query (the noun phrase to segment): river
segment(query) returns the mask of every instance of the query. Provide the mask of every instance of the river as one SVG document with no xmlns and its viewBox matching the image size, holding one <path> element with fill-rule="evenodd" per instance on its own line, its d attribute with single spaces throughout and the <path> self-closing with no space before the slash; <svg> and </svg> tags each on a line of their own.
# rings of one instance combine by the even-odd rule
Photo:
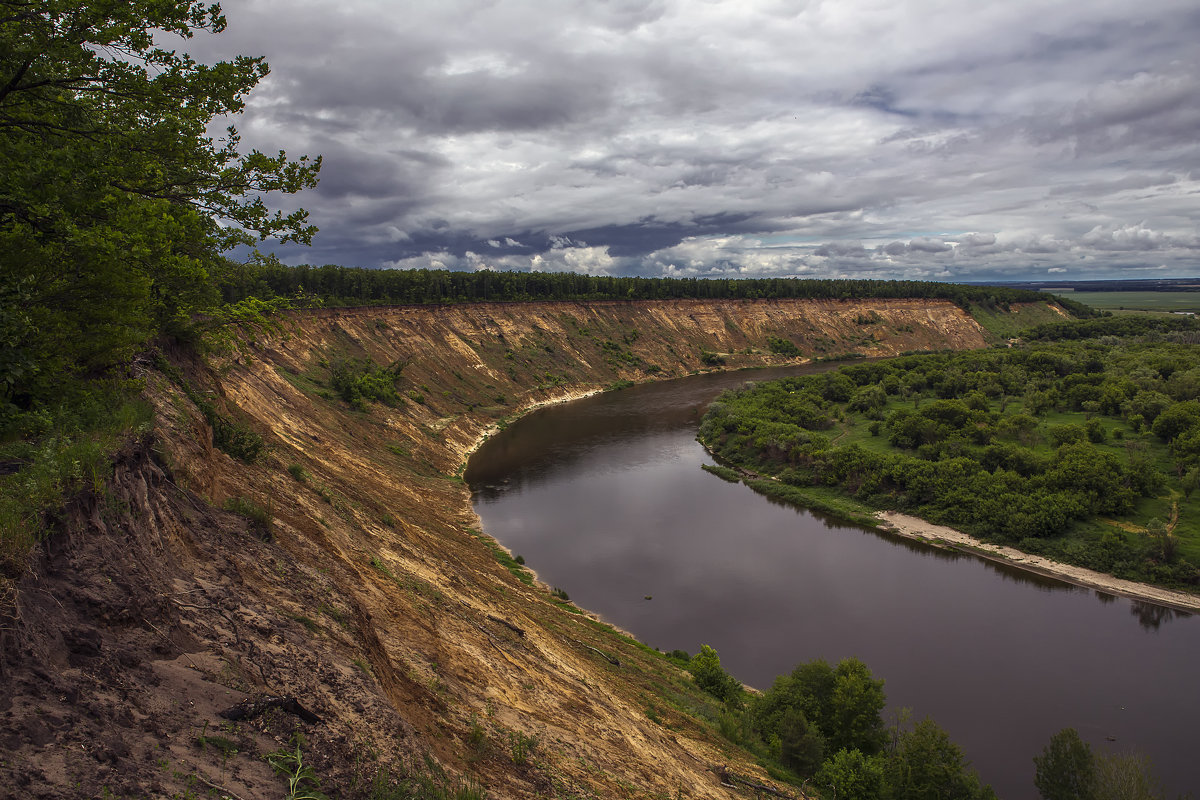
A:
<svg viewBox="0 0 1200 800">
<path fill-rule="evenodd" d="M 1149 755 L 1171 796 L 1198 787 L 1194 736 L 1200 706 L 1200 618 L 1105 594 L 831 520 L 772 501 L 699 469 L 712 460 L 694 438 L 704 408 L 723 388 L 801 370 L 712 374 L 611 392 L 534 412 L 487 442 L 472 458 L 465 473 L 486 532 L 524 557 L 543 581 L 566 590 L 573 601 L 664 651 L 714 646 L 728 672 L 760 689 L 804 660 L 860 657 L 884 681 L 891 714 L 908 707 L 916 720 L 929 715 L 950 734 L 982 776 L 1006 800 L 1035 797 L 1033 759 L 1058 729 L 1071 726 L 1100 751 L 1137 749 Z"/>
</svg>

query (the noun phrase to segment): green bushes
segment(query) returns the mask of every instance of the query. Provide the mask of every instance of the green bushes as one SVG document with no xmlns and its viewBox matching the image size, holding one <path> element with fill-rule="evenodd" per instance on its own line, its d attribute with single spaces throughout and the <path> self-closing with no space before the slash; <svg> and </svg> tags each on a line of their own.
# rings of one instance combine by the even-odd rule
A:
<svg viewBox="0 0 1200 800">
<path fill-rule="evenodd" d="M 789 357 L 798 357 L 802 355 L 801 351 L 792 341 L 778 337 L 770 336 L 767 341 L 769 349 L 772 353 Z"/>
<path fill-rule="evenodd" d="M 396 384 L 407 362 L 396 362 L 387 367 L 380 367 L 370 360 L 344 358 L 330 364 L 330 385 L 340 398 L 358 410 L 366 410 L 366 402 L 373 401 L 394 408 L 404 405 L 404 400 L 397 391 Z M 424 397 L 416 393 L 412 393 L 421 398 L 419 402 L 424 403 Z"/>
<path fill-rule="evenodd" d="M 743 691 L 742 685 L 721 667 L 719 656 L 713 648 L 707 645 L 702 645 L 701 650 L 689 660 L 688 668 L 700 688 L 726 703 L 737 703 Z"/>
<path fill-rule="evenodd" d="M 859 659 L 846 658 L 834 667 L 820 659 L 798 665 L 791 673 L 777 678 L 769 690 L 757 696 L 748 692 L 721 667 L 718 653 L 706 644 L 690 660 L 683 651 L 674 651 L 666 657 L 687 666 L 698 686 L 724 705 L 710 715 L 725 738 L 754 752 L 772 775 L 818 789 L 823 797 L 855 799 L 949 797 L 973 800 L 995 799 L 990 789 L 982 785 L 945 732 L 928 719 L 910 729 L 886 728 L 881 716 L 885 703 L 882 680 L 875 678 Z"/>
<path fill-rule="evenodd" d="M 1054 555 L 1090 566 L 1109 560 L 1128 577 L 1200 585 L 1200 528 L 1187 507 L 1200 480 L 1200 406 L 1193 397 L 1200 383 L 1194 348 L 1169 342 L 1076 342 L 963 353 L 912 356 L 844 368 L 836 372 L 765 382 L 725 393 L 710 406 L 697 437 L 721 460 L 778 479 L 753 481 L 754 487 L 773 496 L 802 495 L 808 488 L 831 488 L 872 507 L 901 510 L 987 538 L 1012 543 L 1054 539 Z M 1141 567 L 1132 568 L 1127 554 L 1112 560 L 1098 550 L 1100 535 L 1087 532 L 1106 518 L 1122 518 L 1141 528 L 1151 516 L 1176 519 L 1174 534 L 1140 550 Z"/>
</svg>

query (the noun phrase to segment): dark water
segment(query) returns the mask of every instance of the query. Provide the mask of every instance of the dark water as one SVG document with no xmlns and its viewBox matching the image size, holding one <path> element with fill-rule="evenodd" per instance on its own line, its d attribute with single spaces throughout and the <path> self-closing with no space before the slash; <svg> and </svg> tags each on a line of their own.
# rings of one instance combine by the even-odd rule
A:
<svg viewBox="0 0 1200 800">
<path fill-rule="evenodd" d="M 467 473 L 486 532 L 524 556 L 543 581 L 567 590 L 573 600 L 662 650 L 716 647 L 727 670 L 746 683 L 763 688 L 802 661 L 857 656 L 884 680 L 890 708 L 911 707 L 916 719 L 930 715 L 948 732 L 1002 799 L 1035 798 L 1032 758 L 1057 730 L 1071 725 L 1098 750 L 1138 749 L 1150 755 L 1170 794 L 1200 790 L 1200 750 L 1194 737 L 1200 721 L 1200 619 L 840 524 L 777 503 L 700 470 L 710 459 L 693 438 L 704 407 L 723 387 L 773 376 L 760 372 L 708 376 L 634 388 L 538 411 L 491 440 L 471 460 Z"/>
</svg>

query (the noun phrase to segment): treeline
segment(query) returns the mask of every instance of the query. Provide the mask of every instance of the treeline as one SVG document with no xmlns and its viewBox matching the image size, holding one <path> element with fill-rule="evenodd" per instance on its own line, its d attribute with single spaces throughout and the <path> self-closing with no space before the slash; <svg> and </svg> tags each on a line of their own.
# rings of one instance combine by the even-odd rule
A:
<svg viewBox="0 0 1200 800">
<path fill-rule="evenodd" d="M 820 659 L 798 665 L 791 673 L 777 678 L 770 689 L 758 695 L 749 692 L 722 668 L 717 651 L 706 645 L 690 659 L 680 650 L 671 654 L 693 674 L 696 684 L 725 704 L 718 721 L 723 736 L 758 755 L 774 776 L 817 788 L 821 796 L 838 800 L 903 800 L 942 797 L 960 800 L 994 800 L 994 792 L 980 781 L 948 734 L 929 718 L 911 727 L 885 725 L 882 715 L 886 700 L 882 680 L 874 678 L 865 663 L 850 657 L 833 666 Z"/>
<path fill-rule="evenodd" d="M 990 539 L 1125 577 L 1176 585 L 1200 585 L 1200 531 L 1189 504 L 1200 479 L 1200 364 L 1195 347 L 1172 342 L 1137 342 L 1112 338 L 963 353 L 915 356 L 844 367 L 836 372 L 759 384 L 724 394 L 703 419 L 699 437 L 719 458 L 778 478 L 773 495 L 802 497 L 804 487 L 834 487 L 872 508 L 901 510 Z M 1102 518 L 1128 519 L 1130 525 L 1081 525 Z"/>
<path fill-rule="evenodd" d="M 1200 333 L 1200 319 L 1189 316 L 1174 316 L 1119 315 L 1079 320 L 1049 323 L 1036 326 L 1022 333 L 1022 338 L 1034 341 L 1053 341 L 1093 339 L 1105 336 L 1116 337 L 1141 337 L 1171 334 Z M 1180 339 L 1195 343 L 1193 339 Z"/>
<path fill-rule="evenodd" d="M 325 305 L 388 305 L 452 303 L 484 301 L 726 299 L 777 299 L 932 298 L 948 300 L 966 308 L 972 305 L 1005 309 L 1015 302 L 1047 302 L 1046 294 L 1024 289 L 914 281 L 804 279 L 693 279 L 595 276 L 572 273 L 523 272 L 513 271 L 384 270 L 353 268 L 332 265 L 288 267 L 268 258 L 255 263 L 232 265 L 220 279 L 220 289 L 225 303 L 236 303 L 248 297 L 267 298 L 300 296 L 319 299 Z M 1095 316 L 1096 311 L 1067 299 L 1063 305 L 1079 317 Z"/>
</svg>

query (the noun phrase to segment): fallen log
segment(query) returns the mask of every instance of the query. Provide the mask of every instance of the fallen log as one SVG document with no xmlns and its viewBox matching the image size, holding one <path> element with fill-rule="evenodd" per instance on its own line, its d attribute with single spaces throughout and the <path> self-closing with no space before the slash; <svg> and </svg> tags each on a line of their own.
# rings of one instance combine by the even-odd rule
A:
<svg viewBox="0 0 1200 800">
<path fill-rule="evenodd" d="M 272 708 L 277 708 L 298 717 L 303 721 L 309 723 L 318 723 L 322 721 L 318 716 L 304 708 L 293 696 L 268 696 L 255 700 L 249 700 L 243 701 L 229 708 L 219 712 L 220 717 L 233 721 L 238 721 L 256 718 Z"/>
</svg>

